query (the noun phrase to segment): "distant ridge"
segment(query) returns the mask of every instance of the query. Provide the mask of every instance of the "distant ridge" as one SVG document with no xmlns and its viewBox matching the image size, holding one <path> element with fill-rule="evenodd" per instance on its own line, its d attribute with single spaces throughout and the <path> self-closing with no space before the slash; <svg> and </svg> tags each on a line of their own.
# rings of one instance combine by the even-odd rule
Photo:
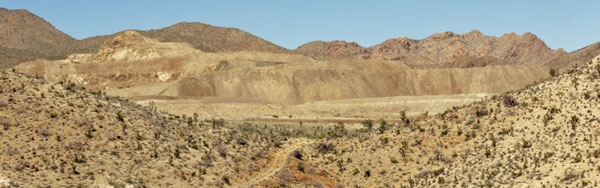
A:
<svg viewBox="0 0 600 188">
<path fill-rule="evenodd" d="M 311 42 L 298 47 L 295 52 L 317 58 L 330 56 L 339 57 L 350 57 L 366 59 L 372 59 L 393 60 L 406 62 L 410 66 L 419 68 L 424 67 L 465 67 L 482 66 L 498 64 L 542 64 L 567 54 L 563 49 L 553 50 L 547 47 L 544 42 L 532 33 L 527 33 L 520 35 L 513 33 L 506 34 L 501 37 L 486 36 L 476 29 L 470 32 L 462 34 L 456 34 L 451 32 L 437 33 L 421 40 L 416 40 L 404 37 L 389 39 L 379 44 L 366 48 L 360 46 L 354 42 L 336 41 L 327 42 L 319 41 Z"/>
</svg>

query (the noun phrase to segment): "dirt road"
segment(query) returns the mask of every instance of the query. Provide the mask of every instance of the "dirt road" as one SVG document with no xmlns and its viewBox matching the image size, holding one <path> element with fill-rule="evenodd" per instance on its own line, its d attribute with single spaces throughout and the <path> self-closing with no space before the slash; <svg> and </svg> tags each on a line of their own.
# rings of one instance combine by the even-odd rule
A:
<svg viewBox="0 0 600 188">
<path fill-rule="evenodd" d="M 261 182 L 267 180 L 273 176 L 282 169 L 285 168 L 289 158 L 291 157 L 292 152 L 314 142 L 313 140 L 303 139 L 294 142 L 292 145 L 288 146 L 275 154 L 273 161 L 269 163 L 269 166 L 257 175 L 251 178 L 247 181 L 232 185 L 231 187 L 249 188 L 257 186 Z"/>
</svg>

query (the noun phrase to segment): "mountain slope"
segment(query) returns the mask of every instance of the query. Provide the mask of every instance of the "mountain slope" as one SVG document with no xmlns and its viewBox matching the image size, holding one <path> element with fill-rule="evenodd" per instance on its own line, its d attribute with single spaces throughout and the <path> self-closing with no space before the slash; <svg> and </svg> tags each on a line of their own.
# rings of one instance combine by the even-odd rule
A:
<svg viewBox="0 0 600 188">
<path fill-rule="evenodd" d="M 59 31 L 50 24 L 41 18 L 25 10 L 11 10 L 0 8 L 0 68 L 7 68 L 24 61 L 34 60 L 38 58 L 58 59 L 66 57 L 68 46 L 76 40 Z"/>
<path fill-rule="evenodd" d="M 183 22 L 171 26 L 156 30 L 141 31 L 135 30 L 145 36 L 151 38 L 156 39 L 162 42 L 183 42 L 191 44 L 194 48 L 208 52 L 224 52 L 247 51 L 254 51 L 280 53 L 288 53 L 288 50 L 258 37 L 241 30 L 233 28 L 218 27 L 196 22 Z M 114 38 L 118 33 L 111 35 L 90 37 L 77 42 L 74 46 L 74 53 L 93 53 L 101 46 L 104 41 Z"/>
<path fill-rule="evenodd" d="M 117 34 L 92 37 L 81 40 L 77 40 L 59 31 L 50 24 L 41 18 L 25 10 L 11 10 L 0 8 L 0 61 L 0 68 L 8 68 L 25 61 L 29 61 L 37 59 L 49 59 L 51 60 L 62 59 L 71 54 L 88 53 L 96 52 L 105 40 L 114 38 Z M 156 30 L 138 31 L 144 35 L 165 42 L 185 42 L 202 51 L 213 52 L 254 51 L 280 53 L 289 53 L 289 50 L 274 44 L 263 39 L 238 29 L 232 28 L 217 27 L 201 23 L 185 23 L 180 23 L 164 28 Z"/>
<path fill-rule="evenodd" d="M 152 30 L 141 32 L 145 36 L 156 39 L 162 42 L 185 42 L 190 44 L 194 47 L 203 51 L 210 52 L 223 52 L 246 51 L 254 51 L 278 53 L 285 53 L 290 51 L 282 47 L 276 45 L 261 38 L 257 37 L 239 29 L 218 27 L 212 26 L 207 24 L 199 23 L 182 22 L 159 30 Z"/>
<path fill-rule="evenodd" d="M 584 66 L 595 56 L 600 53 L 600 42 L 598 42 L 587 46 L 559 58 L 557 58 L 547 63 L 548 66 L 556 69 L 560 71 L 564 71 L 573 68 L 573 66 Z"/>
</svg>

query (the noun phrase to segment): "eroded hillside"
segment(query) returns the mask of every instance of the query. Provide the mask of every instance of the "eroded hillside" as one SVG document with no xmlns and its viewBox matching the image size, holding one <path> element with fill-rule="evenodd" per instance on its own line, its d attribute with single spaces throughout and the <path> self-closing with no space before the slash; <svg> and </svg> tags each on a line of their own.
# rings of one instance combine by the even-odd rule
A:
<svg viewBox="0 0 600 188">
<path fill-rule="evenodd" d="M 75 54 L 64 60 L 51 62 L 42 60 L 19 65 L 16 70 L 32 75 L 39 75 L 55 81 L 68 80 L 86 87 L 104 91 L 110 94 L 135 99 L 148 99 L 207 98 L 207 97 L 276 104 L 299 104 L 312 101 L 416 95 L 433 95 L 479 93 L 498 93 L 521 87 L 534 82 L 547 75 L 547 69 L 540 65 L 508 65 L 481 67 L 466 69 L 451 68 L 439 69 L 411 69 L 401 62 L 377 60 L 342 60 L 320 61 L 300 55 L 255 52 L 207 53 L 194 49 L 183 43 L 163 43 L 145 37 L 135 31 L 127 31 L 104 43 L 97 54 Z"/>
</svg>

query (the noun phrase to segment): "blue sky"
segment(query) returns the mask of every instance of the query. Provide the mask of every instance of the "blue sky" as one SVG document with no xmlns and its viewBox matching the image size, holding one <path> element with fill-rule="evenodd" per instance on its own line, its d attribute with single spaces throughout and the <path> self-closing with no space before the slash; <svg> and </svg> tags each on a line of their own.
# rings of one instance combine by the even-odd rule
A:
<svg viewBox="0 0 600 188">
<path fill-rule="evenodd" d="M 169 1 L 149 0 L 106 0 L 98 1 L 76 0 L 0 0 L 0 7 L 11 9 L 26 9 L 50 22 L 58 29 L 78 39 L 99 35 L 110 34 L 127 29 L 159 29 L 182 21 L 193 22 L 201 22 L 217 26 L 239 28 L 284 47 L 294 49 L 304 43 L 316 40 L 338 40 L 355 41 L 366 47 L 380 43 L 389 38 L 404 37 L 422 39 L 434 33 L 449 31 L 462 33 L 477 29 L 487 35 L 500 36 L 505 33 L 515 32 L 519 34 L 526 32 L 532 32 L 545 41 L 548 46 L 554 49 L 563 48 L 569 52 L 593 43 L 600 41 L 600 1 L 506 0 L 478 0 L 400 1 L 316 0 L 293 1 L 289 0 L 225 0 L 211 1 L 173 0 Z"/>
</svg>

